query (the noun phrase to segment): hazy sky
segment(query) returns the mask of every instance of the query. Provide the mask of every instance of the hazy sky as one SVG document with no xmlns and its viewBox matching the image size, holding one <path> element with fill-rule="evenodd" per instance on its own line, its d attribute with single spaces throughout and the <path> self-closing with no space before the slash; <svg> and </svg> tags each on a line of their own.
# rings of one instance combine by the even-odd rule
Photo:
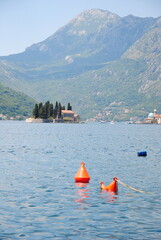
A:
<svg viewBox="0 0 161 240">
<path fill-rule="evenodd" d="M 69 22 L 73 18 L 83 11 L 94 8 L 98 8 L 108 10 L 121 16 L 126 16 L 132 14 L 136 16 L 145 17 L 150 17 L 148 16 L 156 17 L 161 16 L 161 0 L 0 0 L 0 56 L 12 54 L 21 52 L 25 50 L 25 48 L 35 43 L 40 42 L 44 40 L 65 24 Z"/>
</svg>

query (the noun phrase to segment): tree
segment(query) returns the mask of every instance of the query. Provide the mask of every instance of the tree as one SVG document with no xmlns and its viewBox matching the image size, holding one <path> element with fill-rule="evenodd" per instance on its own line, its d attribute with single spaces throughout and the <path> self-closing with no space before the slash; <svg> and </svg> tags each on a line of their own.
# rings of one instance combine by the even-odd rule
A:
<svg viewBox="0 0 161 240">
<path fill-rule="evenodd" d="M 43 105 L 39 110 L 39 117 L 43 119 L 47 118 L 46 117 L 46 113 L 45 108 Z"/>
<path fill-rule="evenodd" d="M 58 102 L 56 101 L 55 105 L 55 109 L 58 110 Z"/>
<path fill-rule="evenodd" d="M 53 110 L 53 117 L 54 119 L 57 118 L 58 114 L 58 102 L 56 100 L 55 107 Z"/>
<path fill-rule="evenodd" d="M 58 110 L 58 118 L 61 118 L 62 114 L 61 112 L 62 108 L 61 103 L 59 101 Z"/>
<path fill-rule="evenodd" d="M 39 109 L 38 104 L 35 104 L 35 106 L 33 110 L 32 115 L 34 118 L 38 118 L 39 116 Z"/>
<path fill-rule="evenodd" d="M 49 118 L 54 118 L 54 119 L 58 117 L 59 118 L 63 117 L 62 116 L 62 110 L 65 110 L 65 106 L 62 106 L 60 102 L 56 101 L 55 106 L 55 108 L 54 108 L 52 103 L 49 102 L 51 101 L 47 101 L 43 106 L 43 104 L 41 101 L 39 104 L 35 104 L 34 108 L 32 112 L 33 117 L 36 118 L 48 119 Z M 72 110 L 72 107 L 69 102 L 68 105 L 67 110 Z"/>
<path fill-rule="evenodd" d="M 57 111 L 54 107 L 53 112 L 53 118 L 56 119 L 57 117 Z"/>
<path fill-rule="evenodd" d="M 40 111 L 40 107 L 41 109 L 43 107 L 43 103 L 41 101 L 41 103 L 39 103 L 38 107 Z"/>
<path fill-rule="evenodd" d="M 67 110 L 72 110 L 72 105 L 71 107 L 70 103 L 68 103 Z"/>
<path fill-rule="evenodd" d="M 53 112 L 54 114 L 53 108 L 53 104 L 51 102 L 49 105 L 49 117 L 53 117 Z"/>
<path fill-rule="evenodd" d="M 48 100 L 44 105 L 44 115 L 45 119 L 47 119 L 51 116 L 50 115 L 49 109 L 50 103 Z"/>
</svg>

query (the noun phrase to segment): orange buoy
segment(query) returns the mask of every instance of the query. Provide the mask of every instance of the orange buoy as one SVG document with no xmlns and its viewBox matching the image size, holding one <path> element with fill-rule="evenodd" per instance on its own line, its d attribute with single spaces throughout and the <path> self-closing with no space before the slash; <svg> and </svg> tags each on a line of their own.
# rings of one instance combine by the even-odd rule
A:
<svg viewBox="0 0 161 240">
<path fill-rule="evenodd" d="M 99 187 L 103 190 L 112 191 L 113 192 L 117 192 L 118 190 L 118 183 L 117 182 L 118 178 L 114 177 L 116 178 L 113 178 L 113 182 L 112 182 L 107 186 L 104 185 L 104 182 L 100 182 L 101 186 Z"/>
<path fill-rule="evenodd" d="M 85 167 L 85 163 L 83 162 L 82 161 L 81 166 L 76 175 L 75 174 L 75 178 L 74 178 L 76 182 L 88 183 L 90 179 L 90 177 Z"/>
</svg>

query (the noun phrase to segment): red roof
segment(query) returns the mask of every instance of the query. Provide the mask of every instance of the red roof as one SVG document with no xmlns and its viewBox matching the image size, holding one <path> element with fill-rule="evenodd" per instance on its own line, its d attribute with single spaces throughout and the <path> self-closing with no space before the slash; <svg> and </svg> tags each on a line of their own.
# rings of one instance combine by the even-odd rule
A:
<svg viewBox="0 0 161 240">
<path fill-rule="evenodd" d="M 156 117 L 161 118 L 161 115 L 155 114 L 154 113 L 154 117 L 155 117 L 158 118 Z"/>
<path fill-rule="evenodd" d="M 70 110 L 64 110 L 60 111 L 63 113 L 67 113 L 74 114 L 74 112 Z"/>
</svg>

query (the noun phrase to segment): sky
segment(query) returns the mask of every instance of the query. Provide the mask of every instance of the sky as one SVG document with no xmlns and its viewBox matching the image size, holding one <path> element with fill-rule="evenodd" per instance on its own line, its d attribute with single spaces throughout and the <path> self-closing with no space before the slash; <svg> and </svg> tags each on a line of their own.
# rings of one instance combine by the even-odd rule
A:
<svg viewBox="0 0 161 240">
<path fill-rule="evenodd" d="M 95 8 L 97 8 L 110 11 L 122 17 L 131 14 L 141 17 L 157 17 L 161 16 L 161 0 L 0 0 L 0 56 L 4 56 L 19 53 L 25 51 L 25 49 L 35 43 L 41 42 L 53 34 L 61 27 L 66 24 L 75 17 L 83 11 Z"/>
</svg>

